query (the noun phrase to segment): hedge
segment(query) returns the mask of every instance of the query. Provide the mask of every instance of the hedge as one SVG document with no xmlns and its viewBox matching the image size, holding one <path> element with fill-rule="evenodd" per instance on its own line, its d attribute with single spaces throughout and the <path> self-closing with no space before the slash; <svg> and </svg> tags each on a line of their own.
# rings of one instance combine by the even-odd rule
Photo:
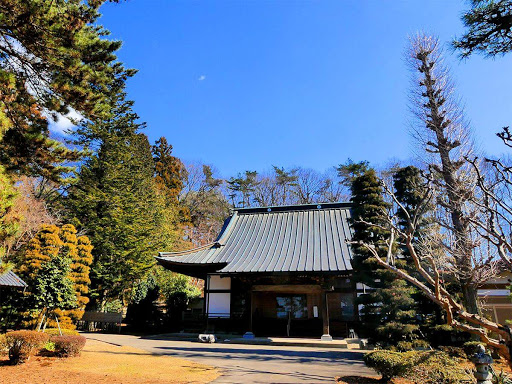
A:
<svg viewBox="0 0 512 384">
<path fill-rule="evenodd" d="M 25 330 L 20 331 L 15 331 L 6 333 L 5 338 L 9 356 L 9 360 L 14 364 L 19 364 L 25 362 L 47 342 L 50 337 L 46 334 L 41 332 Z"/>
<path fill-rule="evenodd" d="M 58 356 L 67 357 L 79 356 L 81 351 L 85 345 L 86 341 L 86 338 L 80 335 L 67 335 L 63 336 L 55 336 L 50 339 L 54 344 L 55 348 L 54 351 Z"/>
</svg>

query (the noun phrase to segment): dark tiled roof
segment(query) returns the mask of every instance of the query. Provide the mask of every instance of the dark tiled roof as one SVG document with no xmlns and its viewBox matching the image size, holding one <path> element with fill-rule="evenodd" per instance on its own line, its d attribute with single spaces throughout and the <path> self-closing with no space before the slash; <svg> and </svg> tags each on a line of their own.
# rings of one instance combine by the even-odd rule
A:
<svg viewBox="0 0 512 384">
<path fill-rule="evenodd" d="M 290 272 L 316 271 L 320 272 L 347 271 L 352 269 L 350 261 L 351 257 L 350 247 L 347 243 L 351 236 L 348 220 L 350 216 L 350 206 L 345 203 L 326 203 L 319 205 L 302 205 L 262 208 L 237 209 L 231 217 L 217 241 L 206 246 L 188 251 L 172 253 L 161 252 L 157 260 L 165 267 L 172 270 L 174 266 L 181 267 L 185 265 L 189 267 L 202 266 L 221 273 Z"/>
<path fill-rule="evenodd" d="M 1 286 L 14 287 L 18 287 L 23 288 L 27 286 L 27 284 L 13 272 L 9 271 L 3 274 L 0 274 L 0 288 Z"/>
</svg>

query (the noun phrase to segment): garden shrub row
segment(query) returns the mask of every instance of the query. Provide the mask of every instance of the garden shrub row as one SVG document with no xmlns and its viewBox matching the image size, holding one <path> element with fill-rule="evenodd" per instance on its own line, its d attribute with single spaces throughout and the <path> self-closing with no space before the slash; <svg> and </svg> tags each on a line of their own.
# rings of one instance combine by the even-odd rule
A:
<svg viewBox="0 0 512 384">
<path fill-rule="evenodd" d="M 405 378 L 417 383 L 430 384 L 454 384 L 458 383 L 471 382 L 471 374 L 461 367 L 458 360 L 441 351 L 417 351 L 399 352 L 384 350 L 378 350 L 367 353 L 364 357 L 365 364 L 382 375 L 382 381 L 387 382 L 396 377 L 400 377 Z"/>
<path fill-rule="evenodd" d="M 14 364 L 19 364 L 26 361 L 41 348 L 42 348 L 49 339 L 48 335 L 44 333 L 35 331 L 22 330 L 18 331 L 9 332 L 5 334 L 6 344 L 8 351 L 10 361 Z"/>
<path fill-rule="evenodd" d="M 33 355 L 43 348 L 50 350 L 54 350 L 55 355 L 63 357 L 67 357 L 78 356 L 86 343 L 86 338 L 80 335 L 74 335 L 52 336 L 44 332 L 31 331 L 27 330 L 9 332 L 4 335 L 0 335 L 0 351 L 7 351 L 11 364 L 19 364 L 25 362 Z"/>
</svg>

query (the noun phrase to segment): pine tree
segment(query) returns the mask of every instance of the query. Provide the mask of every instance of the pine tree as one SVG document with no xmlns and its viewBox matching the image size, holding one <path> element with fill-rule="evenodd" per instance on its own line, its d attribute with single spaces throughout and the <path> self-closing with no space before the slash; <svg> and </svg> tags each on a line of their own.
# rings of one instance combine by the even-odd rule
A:
<svg viewBox="0 0 512 384">
<path fill-rule="evenodd" d="M 471 0 L 472 8 L 462 15 L 462 20 L 467 29 L 466 33 L 459 39 L 457 39 L 453 42 L 453 46 L 461 51 L 461 57 L 467 57 L 476 52 L 482 53 L 488 57 L 493 57 L 507 53 L 512 50 L 512 0 Z"/>
<path fill-rule="evenodd" d="M 3 42 L 0 46 L 0 127 L 0 137 L 0 162 L 6 166 L 7 171 L 48 177 L 57 180 L 69 170 L 63 163 L 76 160 L 80 154 L 49 138 L 48 115 L 66 114 L 72 108 L 88 119 L 103 115 L 109 111 L 108 88 L 134 74 L 133 70 L 126 70 L 116 60 L 115 52 L 120 48 L 121 42 L 107 38 L 108 31 L 95 24 L 100 15 L 98 11 L 104 0 L 84 2 L 77 0 L 62 1 L 18 0 L 3 0 L 0 5 L 0 37 Z"/>
<path fill-rule="evenodd" d="M 339 171 L 351 190 L 352 214 L 351 223 L 353 230 L 353 255 L 352 263 L 356 282 L 364 284 L 366 292 L 359 296 L 357 302 L 363 305 L 360 314 L 363 329 L 361 331 L 377 341 L 385 343 L 396 343 L 403 340 L 411 340 L 418 329 L 415 319 L 414 302 L 412 296 L 414 290 L 403 281 L 395 278 L 395 276 L 377 265 L 369 251 L 357 242 L 362 242 L 374 245 L 385 259 L 387 248 L 386 240 L 390 237 L 388 231 L 380 227 L 385 224 L 385 213 L 388 207 L 383 197 L 383 192 L 380 181 L 373 169 L 369 168 L 367 163 L 353 163 L 349 161 L 345 166 L 340 166 Z"/>
</svg>

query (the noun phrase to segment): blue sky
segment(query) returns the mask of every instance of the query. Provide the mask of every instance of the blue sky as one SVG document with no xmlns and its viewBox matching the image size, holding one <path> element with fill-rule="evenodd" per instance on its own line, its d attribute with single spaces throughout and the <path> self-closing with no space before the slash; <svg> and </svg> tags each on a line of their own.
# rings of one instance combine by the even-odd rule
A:
<svg viewBox="0 0 512 384">
<path fill-rule="evenodd" d="M 404 59 L 408 36 L 421 30 L 438 35 L 446 44 L 463 30 L 459 15 L 469 4 L 464 1 L 211 1 L 130 0 L 117 4 L 108 4 L 102 8 L 101 23 L 112 32 L 112 36 L 125 42 L 118 56 L 129 67 L 137 68 L 139 72 L 128 84 L 128 94 L 135 102 L 135 110 L 148 125 L 146 132 L 152 141 L 163 135 L 174 145 L 174 154 L 187 161 L 198 160 L 215 165 L 226 178 L 242 170 L 266 170 L 272 165 L 289 167 L 298 165 L 322 171 L 347 159 L 367 160 L 376 165 L 385 163 L 391 158 L 408 159 L 412 154 L 412 141 L 406 130 L 411 118 L 407 108 L 409 74 Z M 475 56 L 461 63 L 452 52 L 447 52 L 454 76 L 471 122 L 483 150 L 493 155 L 504 150 L 494 133 L 502 126 L 512 124 L 512 54 L 492 61 Z"/>
</svg>

